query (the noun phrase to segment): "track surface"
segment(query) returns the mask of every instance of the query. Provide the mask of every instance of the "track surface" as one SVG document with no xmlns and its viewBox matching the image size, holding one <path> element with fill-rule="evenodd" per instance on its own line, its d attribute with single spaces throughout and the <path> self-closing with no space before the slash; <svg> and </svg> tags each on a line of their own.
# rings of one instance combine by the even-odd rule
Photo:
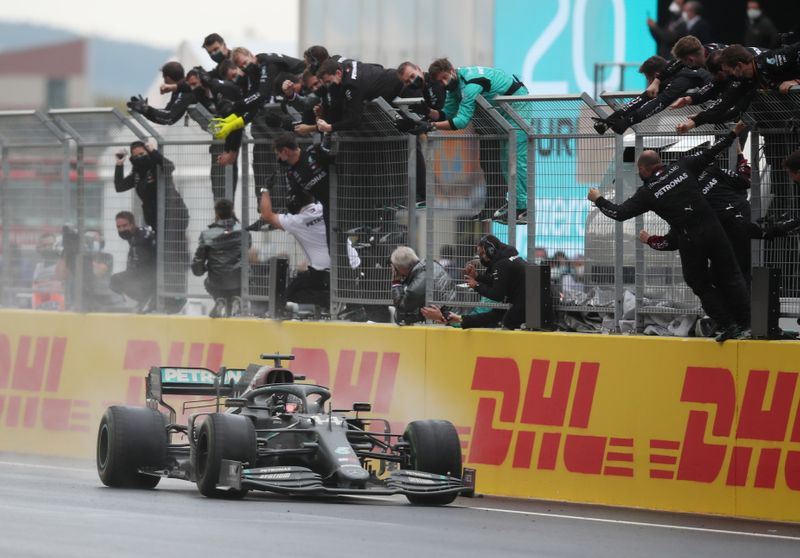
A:
<svg viewBox="0 0 800 558">
<path fill-rule="evenodd" d="M 242 501 L 211 500 L 200 496 L 193 484 L 165 478 L 154 491 L 108 489 L 100 483 L 92 462 L 0 453 L 0 556 L 7 558 L 42 556 L 64 558 L 170 556 L 289 556 L 299 558 L 314 556 L 447 557 L 482 556 L 655 558 L 676 556 L 785 558 L 800 556 L 800 526 L 496 498 L 460 498 L 451 506 L 439 508 L 410 507 L 403 497 L 354 497 L 319 500 L 301 500 L 254 492 Z"/>
</svg>

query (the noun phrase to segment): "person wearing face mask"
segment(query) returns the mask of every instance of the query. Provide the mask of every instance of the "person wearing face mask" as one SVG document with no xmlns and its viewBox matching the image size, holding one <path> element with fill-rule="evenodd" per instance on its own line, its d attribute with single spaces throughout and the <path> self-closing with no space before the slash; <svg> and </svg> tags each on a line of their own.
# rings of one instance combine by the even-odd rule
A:
<svg viewBox="0 0 800 558">
<path fill-rule="evenodd" d="M 126 296 L 137 302 L 139 311 L 152 310 L 153 306 L 152 302 L 156 289 L 156 233 L 149 226 L 137 227 L 134 215 L 128 211 L 121 211 L 115 216 L 117 232 L 120 238 L 129 244 L 126 270 L 112 275 L 110 279 L 110 287 L 113 292 Z"/>
<path fill-rule="evenodd" d="M 130 111 L 139 113 L 149 120 L 157 124 L 166 125 L 174 124 L 183 116 L 190 105 L 197 102 L 192 86 L 187 81 L 183 66 L 178 62 L 172 61 L 163 65 L 161 69 L 164 84 L 171 86 L 171 96 L 166 106 L 162 110 L 150 106 L 147 100 L 140 96 L 132 98 L 127 102 L 127 106 Z"/>
<path fill-rule="evenodd" d="M 702 44 L 711 43 L 714 38 L 714 33 L 710 25 L 702 16 L 703 7 L 700 1 L 691 0 L 684 3 L 681 16 L 686 25 L 686 33 L 695 36 Z"/>
<path fill-rule="evenodd" d="M 659 26 L 655 20 L 648 18 L 647 22 L 650 32 L 657 44 L 657 54 L 663 58 L 667 59 L 670 55 L 670 50 L 677 40 L 686 35 L 686 23 L 681 16 L 684 4 L 684 0 L 673 0 L 670 4 L 668 10 L 669 14 L 667 23 L 663 26 Z"/>
<path fill-rule="evenodd" d="M 311 145 L 300 148 L 293 133 L 285 132 L 274 138 L 273 147 L 276 157 L 285 171 L 289 191 L 303 191 L 310 192 L 317 202 L 321 203 L 325 226 L 326 242 L 329 246 L 330 240 L 328 236 L 330 224 L 329 215 L 329 167 L 334 161 L 334 157 L 327 148 L 322 145 Z"/>
<path fill-rule="evenodd" d="M 503 243 L 494 235 L 486 235 L 479 240 L 477 246 L 478 257 L 485 270 L 481 274 L 470 262 L 465 269 L 465 280 L 469 287 L 483 297 L 498 302 L 510 303 L 510 307 L 506 309 L 495 308 L 485 312 L 474 313 L 461 316 L 452 312 L 442 312 L 442 308 L 435 305 L 423 308 L 421 312 L 426 318 L 436 322 L 458 325 L 463 329 L 478 328 L 490 328 L 519 329 L 525 321 L 525 263 L 515 248 Z"/>
<path fill-rule="evenodd" d="M 695 155 L 681 157 L 676 162 L 666 165 L 655 151 L 645 150 L 637 161 L 639 175 L 643 183 L 632 196 L 619 205 L 608 200 L 595 188 L 590 189 L 587 196 L 606 216 L 620 222 L 653 211 L 666 222 L 677 235 L 678 250 L 681 260 L 684 280 L 701 302 L 703 309 L 723 329 L 717 337 L 718 342 L 742 337 L 750 322 L 749 292 L 732 247 L 714 210 L 705 198 L 697 177 L 715 160 L 716 156 L 729 147 L 736 135 L 730 134 L 706 150 Z"/>
<path fill-rule="evenodd" d="M 321 204 L 315 201 L 311 193 L 303 189 L 290 189 L 287 198 L 287 214 L 280 214 L 273 212 L 271 198 L 268 190 L 263 191 L 260 211 L 262 219 L 274 229 L 286 231 L 296 239 L 305 254 L 308 265 L 307 269 L 298 273 L 288 286 L 286 295 L 288 301 L 300 304 L 311 304 L 328 309 L 330 302 L 330 275 L 331 259 L 326 240 L 323 212 Z"/>
<path fill-rule="evenodd" d="M 164 244 L 164 277 L 165 289 L 170 293 L 170 297 L 165 299 L 165 309 L 171 313 L 179 311 L 186 302 L 182 296 L 186 291 L 186 273 L 189 261 L 189 256 L 186 235 L 189 219 L 188 210 L 173 181 L 174 164 L 166 158 L 151 144 L 136 141 L 130 144 L 130 159 L 133 169 L 126 177 L 124 173 L 124 151 L 118 152 L 114 178 L 115 191 L 120 192 L 134 190 L 140 200 L 145 224 L 157 232 L 162 225 L 158 221 L 158 192 L 160 175 L 165 194 L 165 220 L 163 224 Z"/>
<path fill-rule="evenodd" d="M 754 0 L 747 2 L 747 25 L 745 36 L 744 44 L 748 46 L 770 49 L 778 47 L 780 42 L 777 28 L 770 18 L 763 14 L 760 2 Z"/>
<path fill-rule="evenodd" d="M 435 121 L 431 125 L 431 129 L 440 130 L 456 130 L 466 128 L 473 118 L 477 97 L 481 96 L 490 102 L 497 96 L 521 96 L 528 95 L 527 89 L 518 78 L 499 69 L 473 66 L 455 68 L 446 57 L 434 61 L 430 66 L 428 72 L 432 80 L 444 86 L 447 92 L 444 105 L 441 111 L 435 111 Z M 516 135 L 516 219 L 522 221 L 527 210 L 527 135 L 520 129 Z M 507 220 L 508 204 L 503 207 L 488 206 L 485 210 L 495 209 L 492 219 Z M 500 155 L 503 174 L 507 174 L 507 150 L 502 148 Z M 514 129 L 518 127 L 511 117 L 503 114 Z M 492 199 L 491 192 L 487 203 L 492 204 L 500 200 Z"/>
</svg>

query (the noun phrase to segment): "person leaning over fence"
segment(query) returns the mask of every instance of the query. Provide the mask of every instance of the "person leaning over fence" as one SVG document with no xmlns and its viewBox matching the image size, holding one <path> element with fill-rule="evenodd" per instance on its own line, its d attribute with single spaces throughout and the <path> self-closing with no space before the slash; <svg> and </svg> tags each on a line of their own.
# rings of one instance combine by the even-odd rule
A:
<svg viewBox="0 0 800 558">
<path fill-rule="evenodd" d="M 215 302 L 209 316 L 213 317 L 240 316 L 242 309 L 241 291 L 242 243 L 243 232 L 249 242 L 249 233 L 243 230 L 234 213 L 233 202 L 224 198 L 216 201 L 214 206 L 215 220 L 200 235 L 197 249 L 191 264 L 192 273 L 196 276 L 202 276 L 206 271 L 208 275 L 204 283 L 206 290 Z"/>
<path fill-rule="evenodd" d="M 434 61 L 430 66 L 428 72 L 431 79 L 445 87 L 447 92 L 443 109 L 430 114 L 436 122 L 431 122 L 431 128 L 438 130 L 456 130 L 466 128 L 472 120 L 475 113 L 477 98 L 482 95 L 488 102 L 499 96 L 523 96 L 528 94 L 527 89 L 517 77 L 495 68 L 471 66 L 455 68 L 446 57 Z M 527 209 L 527 135 L 522 131 L 516 131 L 516 197 L 517 219 L 521 220 Z M 487 208 L 496 210 L 492 216 L 497 219 L 507 219 L 507 205 L 503 208 Z M 507 169 L 508 165 L 507 150 L 503 149 L 501 153 L 503 172 L 507 179 Z M 513 128 L 517 127 L 511 117 L 503 114 Z"/>
<path fill-rule="evenodd" d="M 645 150 L 637 161 L 640 177 L 644 182 L 630 198 L 618 205 L 604 198 L 596 188 L 590 189 L 587 196 L 605 215 L 617 221 L 624 221 L 652 210 L 668 223 L 670 228 L 678 232 L 678 248 L 681 260 L 684 280 L 701 302 L 703 309 L 723 330 L 717 337 L 718 342 L 743 336 L 750 323 L 749 292 L 730 243 L 715 213 L 703 195 L 697 177 L 732 141 L 730 136 L 697 155 L 682 157 L 672 164 L 666 165 L 654 150 Z"/>
<path fill-rule="evenodd" d="M 156 236 L 152 228 L 145 226 L 141 227 L 137 226 L 133 213 L 126 211 L 121 211 L 115 217 L 117 230 L 120 238 L 128 242 L 129 246 L 126 270 L 112 275 L 110 279 L 110 286 L 111 290 L 132 299 L 138 303 L 138 309 L 141 313 L 155 309 L 152 300 L 156 291 Z"/>
<path fill-rule="evenodd" d="M 414 250 L 407 246 L 400 246 L 393 251 L 390 257 L 392 272 L 391 296 L 395 310 L 395 322 L 401 325 L 408 325 L 426 320 L 421 312 L 426 300 L 426 263 L 419 258 Z M 433 274 L 434 288 L 433 296 L 435 300 L 446 303 L 455 300 L 455 293 L 452 282 L 445 268 L 434 260 Z"/>
<path fill-rule="evenodd" d="M 503 243 L 494 235 L 487 235 L 478 240 L 477 249 L 480 262 L 485 268 L 484 273 L 479 273 L 474 265 L 468 264 L 465 270 L 465 279 L 469 287 L 483 297 L 498 302 L 510 303 L 509 309 L 494 309 L 484 312 L 465 315 L 459 315 L 436 305 L 423 308 L 422 313 L 426 318 L 436 322 L 458 325 L 463 329 L 476 328 L 490 328 L 519 329 L 525 321 L 525 263 L 515 248 Z"/>
<path fill-rule="evenodd" d="M 322 205 L 315 201 L 311 193 L 303 189 L 290 189 L 287 196 L 287 206 L 288 214 L 278 214 L 273 212 L 269 190 L 262 191 L 262 202 L 260 208 L 261 218 L 275 229 L 287 231 L 296 239 L 305 253 L 308 264 L 307 270 L 297 274 L 287 288 L 287 301 L 303 304 L 311 304 L 328 309 L 330 301 L 330 273 L 331 261 L 326 239 Z"/>
</svg>

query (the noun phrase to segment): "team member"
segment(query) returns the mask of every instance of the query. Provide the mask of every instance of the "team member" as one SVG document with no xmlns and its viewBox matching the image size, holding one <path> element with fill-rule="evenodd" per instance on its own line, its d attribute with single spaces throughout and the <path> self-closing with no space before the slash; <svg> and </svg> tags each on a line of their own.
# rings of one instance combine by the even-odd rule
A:
<svg viewBox="0 0 800 558">
<path fill-rule="evenodd" d="M 741 336 L 749 325 L 750 315 L 748 291 L 732 248 L 714 211 L 705 199 L 696 178 L 733 139 L 727 137 L 702 153 L 681 158 L 666 166 L 655 151 L 647 150 L 642 153 L 637 163 L 643 184 L 631 198 L 618 205 L 604 198 L 597 189 L 590 189 L 587 197 L 607 216 L 618 221 L 623 221 L 652 210 L 668 223 L 671 228 L 678 233 L 678 246 L 685 281 L 699 298 L 705 311 L 723 329 L 716 340 L 721 341 Z"/>
<path fill-rule="evenodd" d="M 432 123 L 432 127 L 438 130 L 455 130 L 465 128 L 471 121 L 474 115 L 477 96 L 482 96 L 488 101 L 492 101 L 496 96 L 527 95 L 528 91 L 516 77 L 501 70 L 477 66 L 456 68 L 445 58 L 434 60 L 428 71 L 430 78 L 444 87 L 447 91 L 444 106 L 440 114 L 432 114 L 436 121 Z M 517 216 L 518 220 L 527 211 L 527 135 L 522 131 L 518 131 L 516 141 L 517 162 L 516 167 L 516 199 Z M 506 150 L 501 150 L 501 163 L 505 172 L 508 166 Z M 495 213 L 495 217 L 502 218 L 506 216 L 507 210 L 501 208 Z M 507 115 L 506 117 L 514 128 L 516 124 Z"/>
<path fill-rule="evenodd" d="M 297 274 L 287 288 L 287 301 L 311 304 L 328 308 L 330 301 L 330 272 L 331 260 L 326 241 L 324 221 L 321 204 L 315 201 L 310 193 L 302 189 L 289 190 L 287 198 L 288 214 L 277 214 L 273 212 L 269 191 L 265 190 L 262 194 L 260 210 L 261 218 L 275 229 L 288 231 L 298 242 L 306 255 L 308 263 L 308 269 Z"/>
<path fill-rule="evenodd" d="M 477 250 L 480 262 L 485 268 L 484 273 L 479 273 L 473 264 L 468 264 L 465 270 L 465 278 L 468 285 L 482 297 L 499 302 L 507 302 L 511 304 L 507 310 L 497 309 L 462 316 L 451 312 L 442 313 L 442 309 L 436 306 L 423 308 L 422 313 L 426 318 L 443 323 L 460 324 L 461 329 L 478 328 L 494 328 L 500 326 L 506 329 L 518 329 L 525 321 L 525 264 L 515 248 L 503 243 L 493 235 L 488 235 L 481 238 L 477 245 Z"/>
<path fill-rule="evenodd" d="M 139 311 L 146 311 L 153 308 L 151 301 L 156 291 L 156 233 L 149 226 L 137 227 L 133 213 L 126 211 L 122 211 L 116 214 L 116 226 L 119 236 L 129 244 L 126 270 L 112 275 L 110 279 L 110 287 L 112 291 L 128 297 L 138 302 Z"/>
<path fill-rule="evenodd" d="M 355 61 L 345 64 L 330 58 L 321 64 L 316 75 L 328 89 L 327 94 L 322 103 L 322 116 L 317 121 L 318 130 L 324 133 L 359 128 L 365 102 L 381 97 L 388 102 L 392 102 L 401 92 L 403 85 L 395 71 L 386 69 L 377 64 L 369 64 Z"/>
<path fill-rule="evenodd" d="M 276 156 L 280 162 L 286 165 L 285 171 L 289 190 L 294 191 L 302 190 L 310 193 L 316 201 L 322 205 L 323 215 L 325 226 L 326 240 L 330 228 L 329 214 L 329 166 L 333 161 L 333 157 L 327 149 L 321 145 L 310 145 L 302 149 L 298 145 L 295 136 L 290 132 L 286 132 L 275 138 L 273 145 Z"/>
<path fill-rule="evenodd" d="M 712 78 L 711 74 L 703 68 L 692 68 L 683 65 L 672 75 L 667 78 L 662 78 L 659 90 L 655 98 L 650 99 L 647 90 L 633 100 L 604 119 L 595 119 L 595 130 L 602 135 L 608 128 L 612 129 L 615 133 L 622 134 L 632 125 L 636 124 L 662 111 L 683 95 L 690 89 L 701 87 L 710 82 Z M 647 59 L 639 68 L 639 72 L 645 75 L 649 85 L 653 83 L 657 75 L 667 67 L 667 61 L 659 56 L 654 56 Z"/>
<path fill-rule="evenodd" d="M 170 293 L 174 293 L 177 298 L 170 297 L 165 300 L 167 312 L 177 312 L 184 306 L 185 300 L 182 295 L 186 292 L 186 270 L 189 258 L 186 233 L 189 221 L 188 210 L 173 181 L 175 166 L 170 160 L 165 158 L 153 145 L 136 141 L 130 144 L 130 159 L 133 169 L 130 174 L 124 176 L 124 153 L 118 153 L 114 179 L 115 190 L 120 193 L 133 189 L 141 201 L 145 224 L 158 232 L 162 224 L 158 222 L 158 200 L 159 174 L 162 178 L 166 203 L 164 213 L 165 217 L 163 225 L 164 244 L 161 248 L 165 254 L 165 287 Z"/>
<path fill-rule="evenodd" d="M 707 201 L 716 214 L 730 242 L 745 281 L 749 286 L 751 271 L 751 238 L 762 238 L 761 230 L 751 222 L 751 207 L 747 198 L 750 185 L 751 167 L 739 151 L 736 170 L 723 169 L 714 161 L 698 175 L 698 181 Z M 664 236 L 651 235 L 646 231 L 641 231 L 638 238 L 655 250 L 678 250 L 678 232 L 672 229 Z M 742 122 L 722 141 L 729 145 L 746 128 Z"/>
</svg>

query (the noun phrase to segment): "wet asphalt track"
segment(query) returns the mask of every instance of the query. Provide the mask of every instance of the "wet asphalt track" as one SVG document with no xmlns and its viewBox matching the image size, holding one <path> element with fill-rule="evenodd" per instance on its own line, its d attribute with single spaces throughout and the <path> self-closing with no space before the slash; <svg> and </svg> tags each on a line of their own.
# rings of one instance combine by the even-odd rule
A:
<svg viewBox="0 0 800 558">
<path fill-rule="evenodd" d="M 199 495 L 192 483 L 166 479 L 153 491 L 107 489 L 100 483 L 92 462 L 0 453 L 0 558 L 43 556 L 63 558 L 170 556 L 208 557 L 255 556 L 304 558 L 313 556 L 448 557 L 483 556 L 656 558 L 665 557 L 800 557 L 800 526 L 494 498 L 458 499 L 453 505 L 441 508 L 410 507 L 403 497 L 340 498 L 321 500 L 300 500 L 254 492 L 242 501 L 209 500 Z"/>
</svg>

